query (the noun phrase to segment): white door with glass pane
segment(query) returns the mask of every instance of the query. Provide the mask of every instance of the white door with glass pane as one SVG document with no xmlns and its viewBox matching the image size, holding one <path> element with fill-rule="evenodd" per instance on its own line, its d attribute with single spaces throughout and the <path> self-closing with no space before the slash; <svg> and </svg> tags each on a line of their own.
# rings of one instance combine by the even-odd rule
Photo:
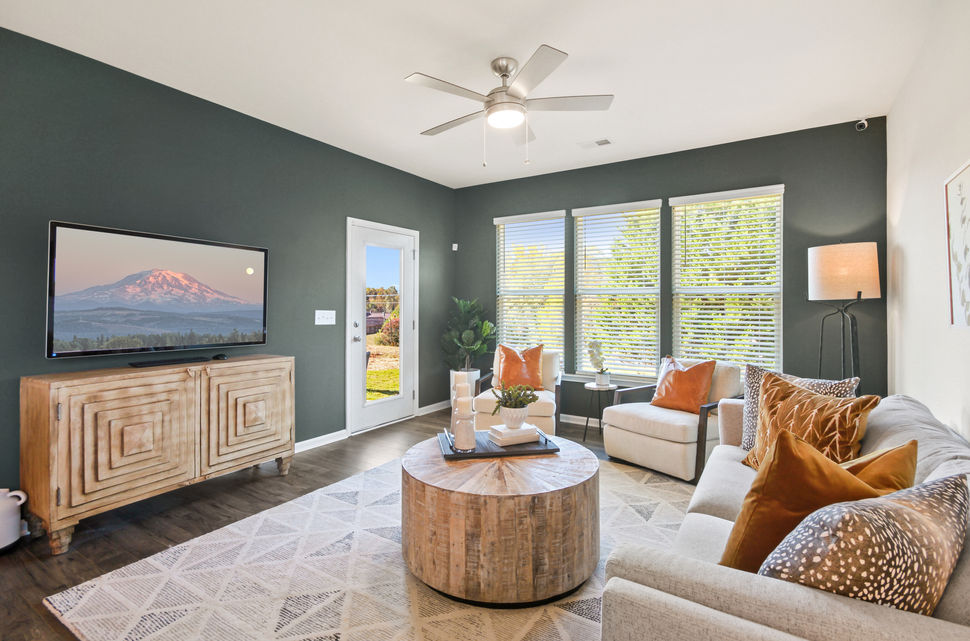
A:
<svg viewBox="0 0 970 641">
<path fill-rule="evenodd" d="M 417 353 L 416 336 L 418 231 L 348 218 L 346 391 L 347 430 L 353 433 L 413 416 L 416 410 Z"/>
</svg>

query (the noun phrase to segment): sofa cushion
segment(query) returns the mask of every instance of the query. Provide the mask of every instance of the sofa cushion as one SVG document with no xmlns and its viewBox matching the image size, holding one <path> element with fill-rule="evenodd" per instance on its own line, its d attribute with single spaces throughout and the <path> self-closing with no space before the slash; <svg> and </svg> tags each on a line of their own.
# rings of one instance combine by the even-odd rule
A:
<svg viewBox="0 0 970 641">
<path fill-rule="evenodd" d="M 868 414 L 880 401 L 880 397 L 871 395 L 848 399 L 818 394 L 787 381 L 769 372 L 764 375 L 759 403 L 759 419 L 755 446 L 745 459 L 746 464 L 757 468 L 780 431 L 788 431 L 804 439 L 829 458 L 838 463 L 856 458 L 859 454 L 861 438 L 865 435 Z"/>
<path fill-rule="evenodd" d="M 749 364 L 745 366 L 743 419 L 741 447 L 749 451 L 755 444 L 759 412 L 760 387 L 765 374 L 770 372 L 788 381 L 817 393 L 847 398 L 855 396 L 860 379 L 855 377 L 839 381 L 831 380 L 803 378 L 792 375 L 774 371 Z"/>
<path fill-rule="evenodd" d="M 688 513 L 685 517 L 676 536 L 673 548 L 677 552 L 693 558 L 714 563 L 718 562 L 732 529 L 733 523 L 729 520 L 701 513 Z"/>
<path fill-rule="evenodd" d="M 970 516 L 968 516 L 968 524 L 967 533 L 964 543 L 963 550 L 941 600 L 933 614 L 934 617 L 970 627 Z M 946 462 L 937 467 L 924 482 L 930 482 L 938 479 L 957 474 L 967 475 L 970 483 L 970 460 L 959 459 Z"/>
<path fill-rule="evenodd" d="M 555 394 L 554 390 L 537 390 L 536 393 L 538 400 L 528 405 L 528 416 L 550 417 L 555 415 L 556 411 Z M 476 396 L 473 402 L 473 407 L 476 412 L 485 412 L 490 414 L 495 409 L 496 399 L 491 389 L 489 389 Z"/>
<path fill-rule="evenodd" d="M 605 408 L 603 414 L 604 423 L 638 434 L 680 443 L 697 443 L 698 414 L 654 406 L 649 403 L 625 403 Z M 715 438 L 718 432 L 716 414 L 710 414 L 708 420 L 708 428 L 707 435 L 709 439 Z"/>
<path fill-rule="evenodd" d="M 809 443 L 783 430 L 769 449 L 747 494 L 720 561 L 721 565 L 756 573 L 766 558 L 803 519 L 820 508 L 837 502 L 873 498 L 912 486 L 916 460 L 916 442 L 912 441 L 896 448 L 871 455 L 846 469 L 826 457 Z"/>
<path fill-rule="evenodd" d="M 964 475 L 954 475 L 877 498 L 833 504 L 820 509 L 806 518 L 765 560 L 759 574 L 781 579 L 872 602 L 926 615 L 932 614 L 942 595 L 962 549 L 970 506 L 967 481 Z"/>
<path fill-rule="evenodd" d="M 706 465 L 687 509 L 688 513 L 701 513 L 726 519 L 733 523 L 740 511 L 744 499 L 756 475 L 756 471 L 741 462 L 748 453 L 740 447 L 728 445 L 719 445 L 713 451 Z"/>
<path fill-rule="evenodd" d="M 861 444 L 862 454 L 899 445 L 913 439 L 918 441 L 918 459 L 915 483 L 922 483 L 944 462 L 952 460 L 970 460 L 970 444 L 959 435 L 936 419 L 927 407 L 915 399 L 904 395 L 893 395 L 885 398 L 869 415 L 866 432 Z"/>
</svg>

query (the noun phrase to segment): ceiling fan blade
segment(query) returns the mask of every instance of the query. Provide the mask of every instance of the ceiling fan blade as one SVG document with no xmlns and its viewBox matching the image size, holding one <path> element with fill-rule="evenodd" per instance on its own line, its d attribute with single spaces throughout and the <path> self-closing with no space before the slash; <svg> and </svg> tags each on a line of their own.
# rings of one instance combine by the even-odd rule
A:
<svg viewBox="0 0 970 641">
<path fill-rule="evenodd" d="M 542 44 L 520 70 L 512 81 L 508 91 L 510 95 L 519 98 L 524 98 L 533 90 L 568 57 L 566 53 L 547 45 Z"/>
<path fill-rule="evenodd" d="M 528 111 L 586 111 L 605 110 L 609 109 L 614 97 L 613 95 L 584 95 L 582 96 L 565 96 L 531 99 L 525 100 Z"/>
<path fill-rule="evenodd" d="M 422 73 L 414 73 L 405 78 L 405 81 L 473 100 L 480 102 L 485 102 L 488 98 L 484 95 L 446 81 L 435 78 Z"/>
<path fill-rule="evenodd" d="M 422 132 L 421 135 L 431 136 L 436 135 L 470 121 L 480 118 L 484 113 L 483 109 L 482 111 L 477 111 L 442 124 Z"/>
</svg>

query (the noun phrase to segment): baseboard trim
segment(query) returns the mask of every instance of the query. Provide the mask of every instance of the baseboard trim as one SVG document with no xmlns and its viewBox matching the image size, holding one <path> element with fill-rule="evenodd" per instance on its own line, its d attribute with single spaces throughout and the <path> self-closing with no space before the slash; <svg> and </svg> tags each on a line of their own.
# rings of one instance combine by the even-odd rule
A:
<svg viewBox="0 0 970 641">
<path fill-rule="evenodd" d="M 336 442 L 348 438 L 348 433 L 344 428 L 337 431 L 295 443 L 295 453 L 299 453 Z"/>
<path fill-rule="evenodd" d="M 421 416 L 436 412 L 450 407 L 450 400 L 445 400 L 440 402 L 418 408 L 415 413 L 415 416 Z"/>
<path fill-rule="evenodd" d="M 584 425 L 586 424 L 587 417 L 583 416 L 567 414 L 560 414 L 560 422 L 564 423 Z M 591 417 L 589 420 L 589 427 L 599 427 L 599 420 Z"/>
</svg>

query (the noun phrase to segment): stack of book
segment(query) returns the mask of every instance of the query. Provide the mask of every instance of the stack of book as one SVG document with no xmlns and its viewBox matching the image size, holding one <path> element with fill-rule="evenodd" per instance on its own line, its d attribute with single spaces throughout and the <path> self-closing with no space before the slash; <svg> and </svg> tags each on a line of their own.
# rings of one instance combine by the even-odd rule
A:
<svg viewBox="0 0 970 641">
<path fill-rule="evenodd" d="M 540 439 L 538 429 L 535 425 L 524 424 L 519 428 L 512 429 L 502 425 L 494 425 L 489 431 L 489 439 L 498 446 L 505 446 L 523 443 L 536 442 Z"/>
</svg>

